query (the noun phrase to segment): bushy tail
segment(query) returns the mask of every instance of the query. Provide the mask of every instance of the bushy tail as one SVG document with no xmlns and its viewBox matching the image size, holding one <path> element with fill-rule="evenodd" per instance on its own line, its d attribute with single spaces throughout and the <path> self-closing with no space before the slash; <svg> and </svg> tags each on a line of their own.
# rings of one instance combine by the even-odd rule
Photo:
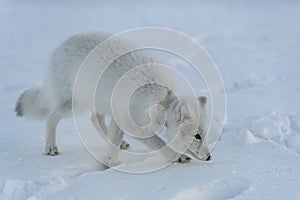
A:
<svg viewBox="0 0 300 200">
<path fill-rule="evenodd" d="M 32 89 L 27 90 L 22 93 L 17 102 L 15 109 L 17 116 L 26 116 L 26 117 L 38 120 L 42 120 L 46 118 L 47 117 L 49 113 L 49 109 L 48 107 L 46 98 L 45 98 L 40 89 L 36 88 L 32 88 Z"/>
</svg>

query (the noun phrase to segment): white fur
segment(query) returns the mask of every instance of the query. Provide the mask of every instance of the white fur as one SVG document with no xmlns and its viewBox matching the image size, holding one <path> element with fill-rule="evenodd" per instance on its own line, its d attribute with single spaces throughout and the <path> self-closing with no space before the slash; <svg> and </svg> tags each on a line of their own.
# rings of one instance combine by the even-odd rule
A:
<svg viewBox="0 0 300 200">
<path fill-rule="evenodd" d="M 111 36 L 104 33 L 97 32 L 93 33 L 83 33 L 72 36 L 56 49 L 53 53 L 50 65 L 47 71 L 44 83 L 40 89 L 31 89 L 24 92 L 19 99 L 17 104 L 16 111 L 19 116 L 25 115 L 32 118 L 46 120 L 46 140 L 45 153 L 48 155 L 54 155 L 58 154 L 55 136 L 56 134 L 56 127 L 61 118 L 72 115 L 72 104 L 79 107 L 83 110 L 91 110 L 93 124 L 99 122 L 107 136 L 116 146 L 120 146 L 124 134 L 113 119 L 107 129 L 104 120 L 105 115 L 111 116 L 111 99 L 112 89 L 123 74 L 138 65 L 155 62 L 154 60 L 144 52 L 132 52 L 114 62 L 105 73 L 102 80 L 103 85 L 98 87 L 96 93 L 96 111 L 93 112 L 92 92 L 94 87 L 90 87 L 94 84 L 98 77 L 93 77 L 94 74 L 99 74 L 99 70 L 103 70 L 106 63 L 105 59 L 123 48 L 130 46 L 127 42 L 119 40 L 99 56 L 95 61 L 96 65 L 93 66 L 86 76 L 85 85 L 83 85 L 80 91 L 80 95 L 74 97 L 72 103 L 72 94 L 75 77 L 78 70 L 85 57 L 100 43 Z M 165 125 L 170 135 L 177 130 L 179 126 L 184 120 L 195 118 L 193 113 L 198 105 L 192 104 L 189 96 L 183 97 L 184 101 L 179 103 L 175 97 L 167 88 L 153 84 L 147 86 L 141 87 L 133 98 L 133 105 L 138 102 L 137 106 L 132 106 L 132 118 L 138 124 L 143 125 L 147 125 L 150 119 L 147 112 L 149 107 L 154 103 L 158 103 L 168 113 Z M 146 68 L 147 72 L 143 71 L 135 71 L 136 75 L 146 81 L 159 82 L 159 80 L 167 80 L 170 88 L 177 89 L 168 75 L 159 73 L 150 67 Z M 189 138 L 193 138 L 197 131 L 204 139 L 207 127 L 206 116 L 206 100 L 199 98 L 200 116 L 200 124 L 196 132 L 191 129 L 186 129 Z M 199 141 L 195 139 L 189 150 L 198 158 L 206 160 L 210 155 L 206 146 L 203 140 Z M 176 159 L 182 162 L 187 162 L 191 159 L 186 156 L 176 152 L 171 148 L 165 148 L 164 154 L 166 158 L 172 161 Z M 156 135 L 150 138 L 141 140 L 150 148 L 154 149 L 158 149 L 165 145 L 165 142 Z M 111 166 L 117 163 L 118 153 L 113 147 L 107 150 L 107 164 Z M 154 113 L 154 117 L 158 125 L 164 123 L 162 110 L 158 109 Z"/>
</svg>

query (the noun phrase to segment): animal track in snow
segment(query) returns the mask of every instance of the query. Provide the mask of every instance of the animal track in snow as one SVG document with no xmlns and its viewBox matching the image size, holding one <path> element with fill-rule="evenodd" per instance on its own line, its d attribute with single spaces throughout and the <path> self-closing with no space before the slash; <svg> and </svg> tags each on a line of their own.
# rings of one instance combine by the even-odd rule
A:
<svg viewBox="0 0 300 200">
<path fill-rule="evenodd" d="M 232 199 L 240 195 L 247 190 L 250 186 L 250 181 L 244 179 L 236 178 L 235 179 L 221 180 L 216 180 L 210 183 L 205 184 L 199 187 L 195 187 L 184 190 L 178 193 L 173 200 L 195 200 L 199 199 L 212 200 L 219 200 Z"/>
</svg>

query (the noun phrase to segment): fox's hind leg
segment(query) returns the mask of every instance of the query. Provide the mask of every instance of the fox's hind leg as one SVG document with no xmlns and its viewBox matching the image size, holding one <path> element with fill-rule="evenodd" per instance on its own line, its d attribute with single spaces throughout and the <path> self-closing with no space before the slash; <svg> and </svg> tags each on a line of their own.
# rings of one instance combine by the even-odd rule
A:
<svg viewBox="0 0 300 200">
<path fill-rule="evenodd" d="M 56 114 L 50 114 L 47 119 L 46 122 L 46 142 L 45 147 L 44 154 L 54 156 L 59 154 L 58 148 L 56 144 L 56 128 L 58 124 L 62 117 L 60 115 Z"/>
<path fill-rule="evenodd" d="M 64 116 L 68 116 L 71 115 L 72 111 L 72 101 L 70 100 L 66 100 L 68 101 L 64 101 L 64 103 L 57 107 L 54 112 L 53 112 L 49 115 L 48 116 L 46 120 L 46 143 L 44 152 L 46 155 L 50 155 L 54 156 L 59 154 L 59 152 L 56 143 L 56 128 L 59 122 Z"/>
</svg>

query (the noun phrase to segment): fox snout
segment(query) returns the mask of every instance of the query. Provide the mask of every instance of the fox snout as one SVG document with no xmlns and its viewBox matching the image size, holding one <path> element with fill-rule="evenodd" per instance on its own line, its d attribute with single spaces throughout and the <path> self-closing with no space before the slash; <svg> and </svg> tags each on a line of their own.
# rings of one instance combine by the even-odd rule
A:
<svg viewBox="0 0 300 200">
<path fill-rule="evenodd" d="M 206 161 L 210 161 L 212 159 L 211 154 L 208 154 L 205 160 Z"/>
</svg>

